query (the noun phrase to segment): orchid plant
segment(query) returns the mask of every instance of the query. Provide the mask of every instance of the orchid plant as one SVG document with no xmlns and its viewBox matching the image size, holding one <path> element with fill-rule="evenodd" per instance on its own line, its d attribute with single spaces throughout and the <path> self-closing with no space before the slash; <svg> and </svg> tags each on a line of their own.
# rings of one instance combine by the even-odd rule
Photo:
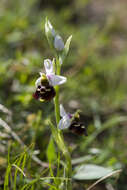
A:
<svg viewBox="0 0 127 190">
<path fill-rule="evenodd" d="M 63 84 L 68 80 L 65 76 L 61 76 L 61 68 L 64 61 L 68 53 L 70 44 L 72 37 L 71 35 L 67 40 L 65 44 L 64 43 L 62 37 L 57 33 L 48 19 L 46 19 L 45 26 L 45 33 L 50 46 L 55 54 L 55 58 L 52 59 L 54 60 L 46 59 L 45 58 L 44 63 L 45 73 L 40 72 L 40 77 L 36 80 L 35 84 L 36 90 L 34 94 L 33 93 L 34 98 L 40 101 L 49 101 L 54 100 L 56 124 L 53 124 L 50 120 L 49 124 L 51 128 L 53 138 L 57 145 L 59 149 L 59 150 L 63 155 L 65 159 L 65 172 L 63 172 L 63 176 L 65 177 L 67 184 L 66 183 L 66 189 L 68 190 L 72 190 L 72 171 L 71 158 L 69 150 L 64 141 L 63 134 L 63 130 L 67 129 L 74 133 L 78 134 L 79 135 L 87 135 L 85 126 L 80 121 L 79 111 L 73 114 L 67 113 L 64 108 L 62 104 L 60 104 L 59 99 L 59 86 Z M 60 182 L 56 189 L 60 189 L 65 188 L 64 185 L 62 188 L 62 182 Z"/>
</svg>

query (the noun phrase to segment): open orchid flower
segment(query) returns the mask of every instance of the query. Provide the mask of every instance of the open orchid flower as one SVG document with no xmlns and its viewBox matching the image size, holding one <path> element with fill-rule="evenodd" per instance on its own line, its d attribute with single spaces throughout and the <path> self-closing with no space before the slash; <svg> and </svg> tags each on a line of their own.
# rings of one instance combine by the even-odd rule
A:
<svg viewBox="0 0 127 190">
<path fill-rule="evenodd" d="M 60 85 L 66 82 L 67 80 L 67 78 L 59 75 L 55 75 L 54 71 L 52 70 L 54 70 L 53 67 L 53 63 L 50 59 L 46 59 L 45 61 L 44 59 L 44 65 L 46 73 L 46 77 L 50 85 L 53 86 Z M 40 73 L 40 77 L 37 79 L 35 83 L 36 87 L 41 84 L 42 77 L 45 75 L 44 73 Z"/>
<path fill-rule="evenodd" d="M 87 136 L 87 133 L 86 128 L 83 123 L 80 122 L 80 117 L 77 111 L 75 114 L 66 113 L 66 112 L 63 107 L 64 106 L 60 105 L 60 115 L 62 118 L 59 123 L 58 126 L 58 127 L 60 130 L 67 129 L 67 128 L 72 132 L 79 135 L 83 135 L 83 134 Z"/>
<path fill-rule="evenodd" d="M 42 101 L 50 101 L 56 94 L 54 87 L 54 86 L 59 85 L 60 85 L 66 82 L 67 78 L 59 75 L 55 75 L 54 69 L 53 66 L 53 61 L 49 60 L 51 59 L 47 59 L 45 60 L 44 61 L 44 65 L 46 73 L 47 74 L 43 73 L 40 72 L 40 77 L 36 80 L 35 85 L 36 87 L 36 91 L 33 96 L 34 96 L 35 99 L 38 99 Z"/>
</svg>

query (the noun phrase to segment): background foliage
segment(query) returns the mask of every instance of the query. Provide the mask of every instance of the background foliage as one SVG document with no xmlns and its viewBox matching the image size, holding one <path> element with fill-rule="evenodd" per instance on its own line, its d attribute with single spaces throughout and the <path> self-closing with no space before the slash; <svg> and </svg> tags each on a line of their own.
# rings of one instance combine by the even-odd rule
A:
<svg viewBox="0 0 127 190">
<path fill-rule="evenodd" d="M 4 177 L 7 166 L 7 157 L 8 149 L 10 149 L 10 162 L 20 162 L 17 159 L 22 152 L 24 160 L 24 154 L 26 155 L 28 164 L 25 170 L 29 178 L 37 177 L 38 173 L 42 172 L 42 168 L 34 161 L 28 161 L 31 159 L 29 155 L 35 155 L 46 164 L 48 163 L 47 156 L 47 147 L 50 137 L 50 130 L 47 122 L 47 118 L 53 118 L 53 105 L 50 103 L 41 103 L 33 99 L 32 95 L 35 89 L 34 84 L 40 70 L 42 70 L 43 60 L 48 57 L 52 59 L 52 53 L 49 49 L 44 32 L 44 26 L 46 15 L 57 30 L 59 30 L 65 41 L 71 33 L 73 36 L 70 51 L 67 59 L 63 67 L 63 74 L 68 77 L 68 81 L 61 90 L 61 95 L 60 100 L 65 104 L 65 108 L 72 113 L 78 108 L 82 110 L 81 117 L 88 130 L 88 137 L 78 137 L 65 131 L 65 138 L 70 147 L 72 154 L 73 166 L 83 163 L 96 164 L 114 169 L 124 169 L 120 176 L 108 179 L 94 188 L 98 190 L 103 187 L 110 190 L 111 187 L 118 190 L 123 190 L 127 188 L 126 179 L 127 150 L 126 152 L 127 141 L 126 137 L 127 133 L 126 127 L 127 101 L 127 53 L 126 55 L 127 47 L 127 11 L 126 13 L 127 3 L 125 0 L 112 0 L 108 1 L 102 0 L 62 0 L 64 1 L 56 0 L 11 0 L 1 0 L 0 5 L 0 103 L 11 111 L 5 111 L 0 107 L 0 116 L 21 139 L 21 143 L 16 141 L 13 134 L 7 131 L 0 121 L 0 188 L 3 189 Z M 74 181 L 73 185 L 75 189 L 85 189 L 94 181 Z M 40 182 L 31 188 L 39 189 L 46 188 L 45 184 Z M 49 157 L 55 160 L 57 152 Z M 28 150 L 24 150 L 22 142 L 24 142 Z M 19 189 L 22 184 L 18 184 Z"/>
</svg>

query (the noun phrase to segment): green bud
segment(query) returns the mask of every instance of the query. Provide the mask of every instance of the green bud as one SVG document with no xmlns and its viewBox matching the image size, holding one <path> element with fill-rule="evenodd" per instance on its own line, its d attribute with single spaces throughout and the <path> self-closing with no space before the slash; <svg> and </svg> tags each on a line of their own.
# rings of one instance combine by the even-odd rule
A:
<svg viewBox="0 0 127 190">
<path fill-rule="evenodd" d="M 45 26 L 45 33 L 49 44 L 53 49 L 54 43 L 55 31 L 52 25 L 48 19 L 46 17 Z"/>
</svg>

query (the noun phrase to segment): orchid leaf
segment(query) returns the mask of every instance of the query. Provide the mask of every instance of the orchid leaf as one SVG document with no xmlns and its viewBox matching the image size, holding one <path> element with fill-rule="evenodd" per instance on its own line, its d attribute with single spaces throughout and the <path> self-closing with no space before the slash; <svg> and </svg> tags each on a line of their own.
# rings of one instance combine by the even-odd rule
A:
<svg viewBox="0 0 127 190">
<path fill-rule="evenodd" d="M 55 151 L 54 141 L 52 137 L 53 136 L 51 136 L 47 149 L 47 157 L 50 163 L 53 161 L 57 159 L 57 157 Z"/>
<path fill-rule="evenodd" d="M 77 167 L 75 168 L 76 172 L 74 176 L 73 177 L 74 179 L 79 180 L 93 180 L 101 178 L 111 173 L 112 171 L 112 169 L 103 167 L 97 165 L 89 164 L 85 164 L 87 165 L 82 165 L 79 167 Z"/>
</svg>

